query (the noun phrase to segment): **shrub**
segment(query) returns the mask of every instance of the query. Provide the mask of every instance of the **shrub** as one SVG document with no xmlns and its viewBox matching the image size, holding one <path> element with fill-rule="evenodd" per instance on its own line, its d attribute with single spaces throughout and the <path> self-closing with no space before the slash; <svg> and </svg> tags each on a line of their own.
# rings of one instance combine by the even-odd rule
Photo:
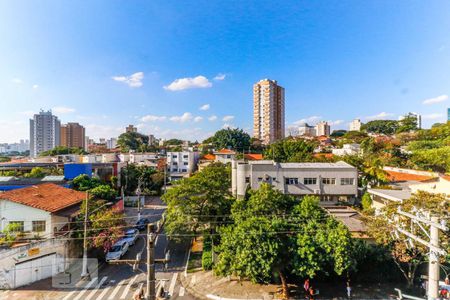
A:
<svg viewBox="0 0 450 300">
<path fill-rule="evenodd" d="M 372 201 L 370 194 L 366 192 L 363 196 L 361 201 L 361 205 L 362 205 L 364 211 L 369 211 L 371 209 Z"/>
<path fill-rule="evenodd" d="M 205 250 L 204 248 L 202 255 L 202 266 L 203 270 L 211 270 L 213 265 L 212 258 L 212 251 L 210 250 Z"/>
</svg>

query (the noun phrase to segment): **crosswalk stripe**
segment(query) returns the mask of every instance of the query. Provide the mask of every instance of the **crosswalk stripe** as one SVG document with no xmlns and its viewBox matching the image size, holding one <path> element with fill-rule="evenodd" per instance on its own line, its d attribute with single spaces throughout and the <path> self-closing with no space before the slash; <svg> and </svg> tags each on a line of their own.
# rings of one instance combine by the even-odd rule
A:
<svg viewBox="0 0 450 300">
<path fill-rule="evenodd" d="M 62 300 L 68 300 L 71 296 L 77 292 L 77 290 L 74 290 L 72 291 L 65 296 Z"/>
<path fill-rule="evenodd" d="M 169 295 L 172 296 L 174 292 L 175 287 L 177 279 L 178 273 L 174 273 L 169 287 Z"/>
<path fill-rule="evenodd" d="M 81 298 L 92 285 L 97 281 L 97 277 L 96 277 L 92 279 L 84 288 L 73 300 L 77 300 Z"/>
<path fill-rule="evenodd" d="M 102 293 L 97 297 L 96 296 L 96 300 L 100 300 L 103 299 L 103 298 L 108 292 L 111 288 L 113 286 L 108 286 L 107 288 L 103 289 Z"/>
<path fill-rule="evenodd" d="M 108 298 L 108 300 L 112 300 L 115 299 L 115 296 L 119 291 L 122 285 L 121 285 L 118 283 L 116 287 L 113 291 Z"/>
<path fill-rule="evenodd" d="M 185 294 L 185 288 L 184 287 L 180 287 L 179 294 L 180 297 L 183 297 Z"/>
<path fill-rule="evenodd" d="M 129 292 L 130 289 L 132 285 L 136 280 L 138 276 L 137 274 L 130 282 L 129 280 L 129 282 L 122 294 L 120 298 L 121 299 L 125 299 L 125 298 Z"/>
<path fill-rule="evenodd" d="M 105 281 L 106 281 L 107 277 L 108 276 L 104 276 L 102 279 L 97 285 L 91 292 L 84 300 L 90 300 L 95 294 Z"/>
<path fill-rule="evenodd" d="M 145 282 L 141 282 L 138 286 L 137 291 L 136 289 L 135 294 L 142 290 L 144 283 Z M 134 297 L 134 294 L 133 295 Z"/>
</svg>

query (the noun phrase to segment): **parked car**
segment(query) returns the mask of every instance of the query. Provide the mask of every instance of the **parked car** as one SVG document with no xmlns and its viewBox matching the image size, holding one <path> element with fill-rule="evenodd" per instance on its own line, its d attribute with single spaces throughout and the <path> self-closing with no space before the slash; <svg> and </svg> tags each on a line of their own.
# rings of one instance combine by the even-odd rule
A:
<svg viewBox="0 0 450 300">
<path fill-rule="evenodd" d="M 129 246 L 128 242 L 122 239 L 123 240 L 120 240 L 113 245 L 106 255 L 106 261 L 108 262 L 113 260 L 117 260 L 121 258 L 128 250 Z"/>
<path fill-rule="evenodd" d="M 121 239 L 124 240 L 131 246 L 134 245 L 137 238 L 139 234 L 139 231 L 136 229 L 130 229 L 126 231 L 124 237 Z"/>
<path fill-rule="evenodd" d="M 143 230 L 146 229 L 148 223 L 149 225 L 150 221 L 150 220 L 146 218 L 144 218 L 140 219 L 140 220 L 136 222 L 135 228 L 139 230 Z"/>
</svg>

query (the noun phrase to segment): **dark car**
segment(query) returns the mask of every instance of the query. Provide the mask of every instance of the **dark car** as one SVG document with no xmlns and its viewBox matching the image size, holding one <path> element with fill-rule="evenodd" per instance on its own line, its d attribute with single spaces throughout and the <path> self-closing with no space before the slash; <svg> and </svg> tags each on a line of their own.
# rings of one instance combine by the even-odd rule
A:
<svg viewBox="0 0 450 300">
<path fill-rule="evenodd" d="M 140 219 L 140 220 L 136 222 L 135 228 L 139 230 L 143 230 L 146 229 L 148 223 L 149 225 L 150 221 L 150 220 L 146 218 L 144 218 Z"/>
</svg>

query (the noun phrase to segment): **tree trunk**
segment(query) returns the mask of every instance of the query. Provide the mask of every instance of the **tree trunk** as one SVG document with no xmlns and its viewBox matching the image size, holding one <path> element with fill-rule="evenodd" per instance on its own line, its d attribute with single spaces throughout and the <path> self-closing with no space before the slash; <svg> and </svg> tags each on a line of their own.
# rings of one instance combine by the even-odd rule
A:
<svg viewBox="0 0 450 300">
<path fill-rule="evenodd" d="M 285 274 L 281 271 L 278 272 L 281 280 L 282 288 L 282 299 L 289 299 L 289 290 L 287 280 Z"/>
</svg>

